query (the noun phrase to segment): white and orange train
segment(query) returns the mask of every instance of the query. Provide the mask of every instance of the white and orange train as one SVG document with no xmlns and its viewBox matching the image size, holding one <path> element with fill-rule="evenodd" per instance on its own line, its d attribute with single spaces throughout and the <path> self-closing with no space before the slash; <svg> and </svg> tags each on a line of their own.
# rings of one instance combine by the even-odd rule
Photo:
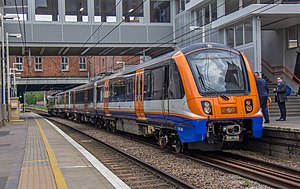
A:
<svg viewBox="0 0 300 189">
<path fill-rule="evenodd" d="M 201 43 L 186 47 L 178 51 L 174 51 L 116 74 L 104 78 L 57 94 L 48 98 L 48 110 L 50 115 L 57 115 L 71 119 L 91 122 L 100 127 L 112 130 L 118 130 L 145 136 L 156 136 L 160 145 L 165 147 L 169 144 L 174 147 L 176 151 L 181 151 L 184 147 L 190 149 L 199 149 L 207 151 L 211 151 L 231 148 L 246 141 L 248 137 L 262 138 L 262 114 L 260 110 L 257 90 L 250 64 L 244 54 L 236 50 L 220 44 L 212 43 Z"/>
</svg>

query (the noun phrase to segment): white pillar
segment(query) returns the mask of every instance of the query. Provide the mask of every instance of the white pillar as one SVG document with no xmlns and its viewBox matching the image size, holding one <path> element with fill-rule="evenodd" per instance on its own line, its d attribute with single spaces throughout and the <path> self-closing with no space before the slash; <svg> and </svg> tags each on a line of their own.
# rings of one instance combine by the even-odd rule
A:
<svg viewBox="0 0 300 189">
<path fill-rule="evenodd" d="M 261 59 L 262 59 L 261 44 L 261 20 L 260 16 L 256 16 L 258 17 L 253 17 L 253 34 L 254 52 L 254 67 L 253 65 L 254 71 L 261 72 L 262 72 Z"/>
</svg>

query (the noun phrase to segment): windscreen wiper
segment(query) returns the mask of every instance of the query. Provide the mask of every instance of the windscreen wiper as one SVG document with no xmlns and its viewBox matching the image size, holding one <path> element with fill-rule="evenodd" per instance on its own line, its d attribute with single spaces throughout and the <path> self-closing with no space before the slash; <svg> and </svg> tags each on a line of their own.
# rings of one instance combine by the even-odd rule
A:
<svg viewBox="0 0 300 189">
<path fill-rule="evenodd" d="M 217 94 L 217 96 L 219 96 L 225 100 L 229 100 L 229 98 L 225 95 L 218 91 L 205 84 L 203 77 L 203 75 L 199 70 L 198 66 L 196 64 L 196 68 L 199 75 L 198 79 L 199 79 L 205 90 L 206 92 L 207 90 L 207 89 Z"/>
</svg>

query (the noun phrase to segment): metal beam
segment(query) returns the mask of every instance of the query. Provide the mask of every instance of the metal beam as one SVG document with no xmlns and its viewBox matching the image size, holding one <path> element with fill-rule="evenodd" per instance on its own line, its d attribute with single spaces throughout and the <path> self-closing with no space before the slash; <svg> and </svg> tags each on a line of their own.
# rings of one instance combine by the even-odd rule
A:
<svg viewBox="0 0 300 189">
<path fill-rule="evenodd" d="M 40 55 L 42 56 L 43 55 L 45 51 L 45 47 L 42 47 L 40 51 Z"/>
</svg>

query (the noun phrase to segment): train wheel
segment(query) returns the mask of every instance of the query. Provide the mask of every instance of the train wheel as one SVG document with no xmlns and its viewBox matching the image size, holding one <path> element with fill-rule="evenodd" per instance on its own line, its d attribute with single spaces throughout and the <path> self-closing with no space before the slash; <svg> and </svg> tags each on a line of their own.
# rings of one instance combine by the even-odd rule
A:
<svg viewBox="0 0 300 189">
<path fill-rule="evenodd" d="M 183 145 L 179 138 L 177 136 L 175 140 L 174 138 L 174 144 L 171 146 L 173 146 L 176 153 L 180 153 L 183 152 Z"/>
</svg>

